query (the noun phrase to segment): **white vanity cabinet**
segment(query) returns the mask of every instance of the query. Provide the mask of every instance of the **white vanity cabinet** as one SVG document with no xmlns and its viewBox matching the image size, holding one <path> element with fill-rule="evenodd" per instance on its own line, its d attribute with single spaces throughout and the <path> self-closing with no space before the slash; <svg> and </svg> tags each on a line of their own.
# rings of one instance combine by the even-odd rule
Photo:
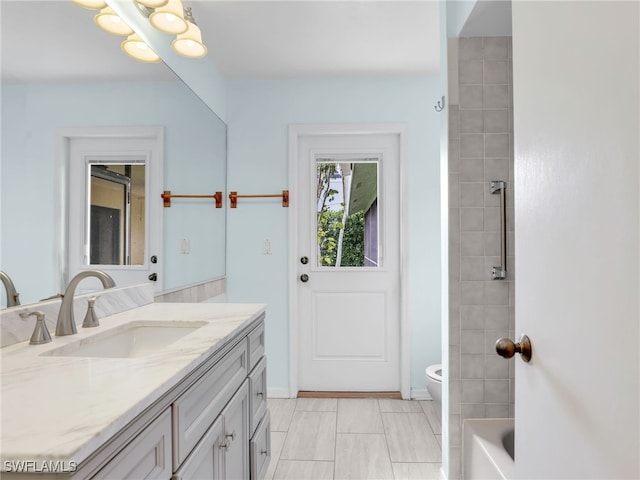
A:
<svg viewBox="0 0 640 480">
<path fill-rule="evenodd" d="M 248 371 L 247 342 L 240 342 L 229 352 L 210 370 L 199 379 L 172 404 L 173 420 L 174 455 L 173 460 L 174 472 L 181 465 L 210 426 L 219 415 L 246 378 Z"/>
<path fill-rule="evenodd" d="M 3 403 L 8 396 L 15 414 L 9 422 L 3 418 L 2 444 L 0 449 L 3 459 L 0 477 L 4 480 L 136 480 L 143 479 L 176 480 L 256 480 L 264 478 L 270 455 L 269 418 L 266 396 L 266 361 L 264 343 L 264 306 L 239 304 L 204 305 L 196 304 L 152 304 L 112 317 L 114 328 L 147 317 L 157 322 L 181 320 L 198 322 L 198 331 L 184 337 L 155 354 L 130 360 L 122 358 L 43 357 L 42 352 L 20 346 L 17 352 L 3 351 L 3 376 L 8 369 L 11 382 L 3 378 Z M 54 393 L 52 403 L 64 413 L 37 422 L 28 402 L 22 407 L 21 398 L 42 388 L 35 379 L 57 375 L 63 365 L 65 389 Z M 24 382 L 24 362 L 31 362 L 33 370 L 38 372 L 32 383 Z M 28 432 L 45 429 L 39 436 Z"/>
<path fill-rule="evenodd" d="M 265 339 L 264 324 L 261 324 L 248 335 L 250 372 L 248 377 L 249 385 L 249 406 L 250 456 L 250 480 L 262 480 L 265 476 L 271 457 L 270 426 L 270 418 L 267 406 L 267 365 L 265 353 Z"/>
<path fill-rule="evenodd" d="M 171 480 L 193 480 L 244 479 L 249 478 L 248 409 L 248 386 L 246 380 L 242 386 L 235 394 L 195 448 L 189 457 L 173 476 Z"/>
<path fill-rule="evenodd" d="M 269 418 L 266 401 L 266 358 L 264 354 L 264 321 L 258 321 L 228 347 L 205 368 L 199 369 L 183 382 L 187 384 L 170 403 L 169 407 L 140 433 L 132 443 L 141 443 L 145 447 L 139 447 L 140 459 L 153 475 L 141 474 L 126 474 L 131 470 L 123 469 L 120 464 L 129 456 L 116 455 L 100 473 L 92 478 L 117 480 L 151 478 L 178 480 L 257 480 L 263 478 L 270 458 Z M 149 430 L 157 430 L 156 424 L 162 424 L 165 444 L 170 444 L 170 448 L 155 456 L 147 454 L 158 442 L 157 435 L 151 435 Z M 142 453 L 169 468 L 153 470 L 152 460 L 144 460 Z M 123 472 L 122 475 L 99 475 L 103 472 Z M 169 417 L 171 421 L 170 429 L 166 429 Z"/>
</svg>

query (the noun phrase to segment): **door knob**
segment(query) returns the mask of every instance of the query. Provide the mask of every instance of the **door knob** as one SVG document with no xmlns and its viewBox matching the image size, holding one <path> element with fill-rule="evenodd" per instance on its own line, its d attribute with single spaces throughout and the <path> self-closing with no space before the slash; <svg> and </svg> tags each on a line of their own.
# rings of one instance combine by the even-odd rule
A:
<svg viewBox="0 0 640 480">
<path fill-rule="evenodd" d="M 153 273 L 149 275 L 148 278 L 151 281 L 157 281 L 157 274 L 155 273 Z"/>
<path fill-rule="evenodd" d="M 158 261 L 158 259 L 156 255 L 152 255 L 150 258 L 151 263 L 156 264 Z"/>
<path fill-rule="evenodd" d="M 308 264 L 309 260 L 307 256 L 303 256 L 302 258 L 301 256 L 300 262 L 304 265 Z"/>
<path fill-rule="evenodd" d="M 495 344 L 496 352 L 501 356 L 508 359 L 512 357 L 517 353 L 520 353 L 521 357 L 525 362 L 529 362 L 531 360 L 532 352 L 532 346 L 529 337 L 526 335 L 522 335 L 517 343 L 515 343 L 509 338 L 499 338 Z"/>
<path fill-rule="evenodd" d="M 310 277 L 306 274 L 303 274 L 300 276 L 300 280 L 304 283 L 308 282 L 309 278 Z"/>
</svg>

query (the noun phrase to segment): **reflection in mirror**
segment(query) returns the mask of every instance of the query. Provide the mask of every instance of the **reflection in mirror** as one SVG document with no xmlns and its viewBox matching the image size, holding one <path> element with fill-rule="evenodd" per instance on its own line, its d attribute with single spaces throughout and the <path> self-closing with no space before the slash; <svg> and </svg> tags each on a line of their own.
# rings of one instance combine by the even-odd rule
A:
<svg viewBox="0 0 640 480">
<path fill-rule="evenodd" d="M 379 160 L 374 158 L 352 159 L 316 159 L 316 197 L 317 267 L 379 267 L 378 194 L 378 178 Z"/>
<path fill-rule="evenodd" d="M 163 183 L 159 192 L 150 192 L 143 202 L 161 202 L 162 188 L 188 194 L 226 191 L 226 126 L 165 64 L 142 64 L 123 54 L 120 48 L 122 38 L 107 34 L 96 27 L 93 18 L 96 12 L 80 8 L 67 0 L 24 1 L 20 0 L 2 0 L 2 15 L 0 19 L 2 136 L 0 206 L 0 270 L 7 272 L 19 290 L 21 303 L 28 304 L 63 292 L 66 286 L 60 274 L 60 260 L 69 254 L 55 247 L 68 227 L 56 208 L 59 198 L 56 183 L 64 185 L 68 172 L 57 164 L 56 132 L 60 129 L 161 127 L 164 131 L 163 150 Z M 135 226 L 136 213 L 144 204 L 124 206 L 97 199 L 108 185 L 114 192 L 124 189 L 116 182 L 88 174 L 94 193 L 93 238 L 90 231 L 85 234 L 95 246 L 86 245 L 87 265 L 131 265 L 131 270 L 150 262 L 150 255 L 156 255 L 164 273 L 156 284 L 159 291 L 170 291 L 225 276 L 225 211 L 204 203 L 179 202 L 162 212 L 163 228 L 157 235 L 163 239 L 162 252 L 144 252 L 137 238 L 150 235 L 150 224 Z M 128 173 L 108 166 L 107 170 L 132 178 L 131 197 L 136 195 L 136 167 Z M 181 253 L 181 241 L 189 241 L 189 253 Z M 0 305 L 6 306 L 6 295 L 2 291 Z M 91 173 L 98 173 L 100 166 L 92 164 Z M 102 230 L 105 223 L 111 223 L 111 230 Z M 116 221 L 110 216 L 116 212 L 120 218 Z"/>
<path fill-rule="evenodd" d="M 145 165 L 125 164 L 90 164 L 90 176 L 88 181 L 89 201 L 89 265 L 144 265 L 145 215 Z"/>
</svg>

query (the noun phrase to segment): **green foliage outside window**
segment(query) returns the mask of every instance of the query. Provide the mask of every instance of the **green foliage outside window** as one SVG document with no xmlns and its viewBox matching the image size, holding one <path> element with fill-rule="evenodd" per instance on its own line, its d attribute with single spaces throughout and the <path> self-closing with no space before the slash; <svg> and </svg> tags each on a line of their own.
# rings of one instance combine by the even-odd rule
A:
<svg viewBox="0 0 640 480">
<path fill-rule="evenodd" d="M 331 178 L 339 171 L 337 163 L 317 163 L 317 200 L 318 204 L 317 221 L 317 238 L 319 266 L 336 266 L 338 253 L 341 249 L 341 258 L 337 265 L 348 267 L 364 266 L 364 212 L 359 212 L 347 216 L 346 225 L 343 223 L 345 206 L 342 202 L 340 210 L 330 210 L 327 205 L 331 204 L 338 191 L 330 188 Z M 342 239 L 340 239 L 340 235 L 343 230 Z"/>
</svg>

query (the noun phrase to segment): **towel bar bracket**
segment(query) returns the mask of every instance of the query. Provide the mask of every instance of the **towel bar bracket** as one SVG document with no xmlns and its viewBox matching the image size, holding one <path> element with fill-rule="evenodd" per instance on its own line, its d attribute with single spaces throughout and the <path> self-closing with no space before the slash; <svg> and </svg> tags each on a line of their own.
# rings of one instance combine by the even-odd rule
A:
<svg viewBox="0 0 640 480">
<path fill-rule="evenodd" d="M 504 181 L 491 181 L 490 185 L 491 193 L 491 194 L 495 194 L 500 193 L 500 191 L 506 188 L 506 182 Z"/>
</svg>

